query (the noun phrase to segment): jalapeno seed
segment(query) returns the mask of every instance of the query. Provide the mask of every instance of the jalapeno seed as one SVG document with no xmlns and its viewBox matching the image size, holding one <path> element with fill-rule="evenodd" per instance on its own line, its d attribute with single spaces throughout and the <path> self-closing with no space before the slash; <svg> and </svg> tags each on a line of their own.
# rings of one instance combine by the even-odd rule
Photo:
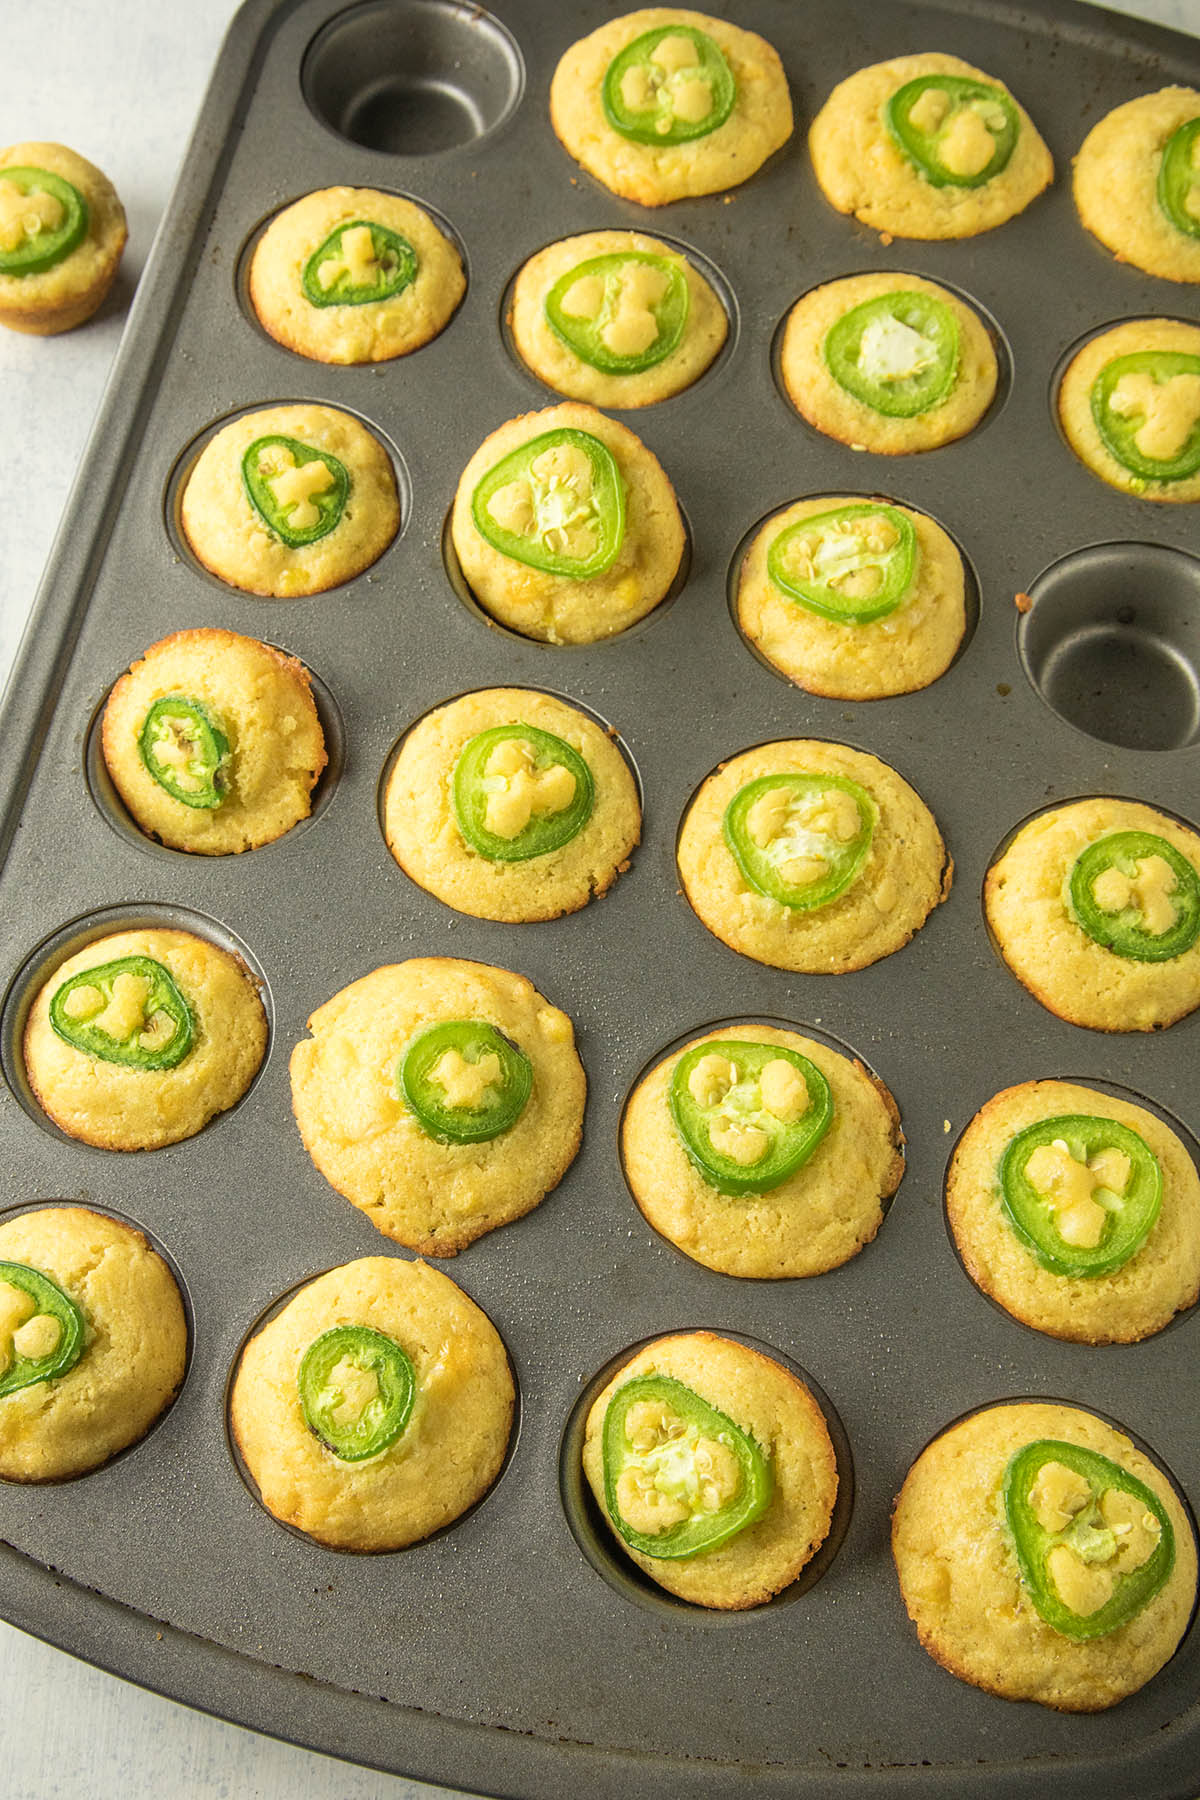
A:
<svg viewBox="0 0 1200 1800">
<path fill-rule="evenodd" d="M 87 1328 L 82 1310 L 70 1296 L 45 1273 L 24 1264 L 0 1261 L 0 1398 L 65 1374 L 77 1363 L 86 1346 Z"/>
<path fill-rule="evenodd" d="M 955 186 L 972 188 L 984 185 L 1007 166 L 1015 149 L 1021 125 L 1013 102 L 1001 88 L 964 77 L 937 74 L 921 76 L 903 85 L 889 98 L 883 116 L 892 138 L 921 175 L 935 187 Z"/>
<path fill-rule="evenodd" d="M 298 1385 L 301 1408 L 308 1427 L 335 1457 L 344 1462 L 358 1462 L 380 1454 L 399 1438 L 409 1424 L 416 1392 L 416 1376 L 412 1360 L 398 1342 L 378 1330 L 360 1325 L 341 1325 L 323 1333 L 309 1345 L 299 1366 Z"/>
<path fill-rule="evenodd" d="M 592 434 L 573 428 L 562 428 L 538 435 L 504 457 L 477 483 L 470 506 L 477 530 L 498 551 L 539 571 L 582 580 L 606 571 L 616 559 L 624 539 L 624 484 L 611 450 Z"/>
<path fill-rule="evenodd" d="M 886 417 L 915 417 L 932 409 L 945 399 L 957 380 L 960 348 L 960 327 L 951 309 L 935 296 L 914 290 L 903 290 L 866 300 L 839 317 L 824 336 L 822 352 L 826 366 L 836 382 L 852 396 Z"/>
<path fill-rule="evenodd" d="M 243 485 L 249 501 L 270 531 L 289 548 L 299 548 L 321 539 L 335 528 L 342 516 L 351 486 L 348 469 L 336 457 L 288 435 L 272 434 L 253 440 L 242 458 Z"/>
<path fill-rule="evenodd" d="M 147 712 L 138 740 L 139 755 L 148 775 L 173 798 L 193 809 L 216 810 L 228 796 L 230 753 L 228 740 L 214 714 L 198 698 L 174 693 L 157 699 Z"/>
<path fill-rule="evenodd" d="M 168 969 L 154 958 L 139 955 L 121 958 L 77 972 L 59 986 L 50 1000 L 49 1021 L 56 1034 L 74 1047 L 99 1060 L 145 1071 L 168 1070 L 182 1062 L 192 1048 L 195 1026 L 190 1006 Z"/>
<path fill-rule="evenodd" d="M 466 1144 L 490 1141 L 513 1127 L 524 1110 L 532 1090 L 532 1066 L 526 1054 L 491 1024 L 478 1020 L 454 1020 L 432 1025 L 413 1039 L 399 1061 L 397 1076 L 399 1092 L 422 1130 L 441 1143 Z"/>
<path fill-rule="evenodd" d="M 65 259 L 82 241 L 88 229 L 89 214 L 86 200 L 75 186 L 57 174 L 35 167 L 11 167 L 0 170 L 0 275 L 22 276 L 44 272 Z"/>
<path fill-rule="evenodd" d="M 1156 1157 L 1138 1133 L 1114 1120 L 1100 1116 L 1064 1115 L 1035 1123 L 1013 1137 L 1005 1147 L 998 1169 L 1002 1208 L 1012 1230 L 1043 1267 L 1067 1277 L 1099 1277 L 1119 1270 L 1142 1248 L 1159 1216 L 1162 1196 L 1162 1170 Z"/>
<path fill-rule="evenodd" d="M 730 116 L 737 94 L 736 80 L 720 48 L 709 35 L 691 26 L 669 25 L 640 35 L 610 62 L 603 81 L 602 98 L 606 119 L 613 128 L 633 142 L 666 146 L 689 142 L 715 131 Z"/>
<path fill-rule="evenodd" d="M 355 220 L 339 226 L 324 239 L 305 264 L 301 280 L 302 293 L 311 305 L 322 308 L 337 305 L 359 306 L 394 298 L 413 283 L 419 266 L 416 251 L 406 238 L 375 221 Z"/>
<path fill-rule="evenodd" d="M 1156 190 L 1159 207 L 1169 222 L 1177 229 L 1191 237 L 1200 237 L 1200 116 L 1180 125 L 1167 140 L 1160 163 Z"/>
<path fill-rule="evenodd" d="M 827 904 L 845 892 L 860 871 L 869 851 L 879 809 L 865 789 L 846 777 L 809 774 L 780 774 L 759 777 L 738 790 L 724 812 L 724 839 L 746 881 L 761 895 L 797 910 L 811 910 Z"/>
<path fill-rule="evenodd" d="M 1187 858 L 1165 839 L 1151 832 L 1128 831 L 1109 834 L 1086 847 L 1071 868 L 1067 889 L 1069 907 L 1076 921 L 1093 941 L 1117 955 L 1138 961 L 1163 962 L 1188 952 L 1200 936 L 1200 878 Z"/>
<path fill-rule="evenodd" d="M 682 269 L 665 257 L 630 250 L 590 258 L 569 269 L 554 283 L 544 302 L 544 314 L 552 330 L 580 359 L 606 374 L 638 374 L 659 364 L 676 348 L 682 337 L 689 311 L 689 290 Z"/>
<path fill-rule="evenodd" d="M 1122 466 L 1146 481 L 1173 482 L 1200 472 L 1200 356 L 1177 351 L 1151 350 L 1115 358 L 1102 369 L 1091 390 L 1092 416 L 1105 447 Z"/>
<path fill-rule="evenodd" d="M 542 729 L 518 723 L 492 728 L 468 740 L 456 763 L 452 779 L 452 801 L 458 827 L 468 845 L 492 861 L 516 862 L 551 853 L 571 841 L 590 819 L 594 802 L 594 785 L 588 763 L 564 739 Z"/>
<path fill-rule="evenodd" d="M 835 1108 L 828 1081 L 812 1061 L 787 1047 L 738 1039 L 705 1041 L 678 1059 L 667 1096 L 671 1119 L 684 1151 L 705 1182 L 719 1192 L 736 1196 L 770 1191 L 791 1177 L 810 1159 L 831 1125 Z"/>
<path fill-rule="evenodd" d="M 915 574 L 918 541 L 912 521 L 898 509 L 876 503 L 862 503 L 807 516 L 779 533 L 768 548 L 767 567 L 772 584 L 787 598 L 824 618 L 847 624 L 866 624 L 896 611 L 909 591 Z"/>
</svg>

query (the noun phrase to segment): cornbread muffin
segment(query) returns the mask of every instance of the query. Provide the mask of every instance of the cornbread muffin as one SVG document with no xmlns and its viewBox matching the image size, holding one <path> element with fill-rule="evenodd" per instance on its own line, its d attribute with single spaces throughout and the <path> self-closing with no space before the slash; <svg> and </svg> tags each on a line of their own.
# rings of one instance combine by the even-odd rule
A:
<svg viewBox="0 0 1200 1800">
<path fill-rule="evenodd" d="M 222 629 L 198 629 L 176 633 L 152 646 L 113 687 L 103 717 L 102 750 L 113 783 L 140 829 L 174 848 L 212 855 L 240 852 L 273 841 L 310 814 L 312 790 L 326 763 L 325 743 L 306 668 L 273 646 Z"/>
<path fill-rule="evenodd" d="M 742 564 L 737 593 L 737 620 L 748 641 L 780 672 L 808 691 L 839 699 L 868 700 L 913 692 L 936 681 L 953 662 L 967 627 L 963 560 L 952 540 L 933 519 L 912 509 L 858 494 L 801 500 L 771 516 L 755 537 Z"/>
<path fill-rule="evenodd" d="M 793 116 L 786 78 L 778 55 L 765 40 L 724 20 L 684 9 L 650 7 L 610 21 L 569 48 L 556 67 L 550 90 L 550 122 L 567 152 L 609 190 L 646 207 L 717 192 L 745 182 L 792 134 Z"/>
<path fill-rule="evenodd" d="M 1187 1627 L 1195 1596 L 1197 1563 L 1194 1535 L 1186 1512 L 1165 1474 L 1122 1433 L 1088 1412 L 1060 1404 L 1012 1403 L 993 1406 L 956 1423 L 925 1449 L 909 1472 L 893 1512 L 892 1545 L 903 1597 L 923 1647 L 951 1673 L 1002 1698 L 1031 1700 L 1062 1711 L 1094 1712 L 1109 1707 L 1142 1687 L 1170 1657 Z M 1164 1585 L 1126 1621 L 1092 1636 L 1075 1637 L 1045 1621 L 1020 1566 L 1004 1495 L 1006 1471 L 1026 1445 L 1046 1443 L 1047 1477 L 1014 1484 L 1014 1512 L 1031 1537 L 1053 1525 L 1068 1536 L 1048 1551 L 1049 1570 L 1042 1578 L 1065 1609 L 1055 1574 L 1068 1586 L 1079 1630 L 1095 1628 L 1102 1588 L 1129 1581 L 1134 1558 L 1170 1533 L 1174 1546 L 1173 1567 Z M 1068 1465 L 1052 1457 L 1055 1445 L 1097 1453 L 1148 1489 L 1165 1515 L 1166 1527 L 1144 1505 L 1131 1520 L 1121 1497 L 1104 1512 L 1109 1486 L 1095 1507 Z M 1093 1511 L 1099 1523 L 1085 1564 L 1069 1540 L 1072 1529 L 1086 1532 Z M 1129 1545 L 1096 1559 L 1115 1520 Z"/>
<path fill-rule="evenodd" d="M 1087 1086 L 1049 1080 L 1026 1083 L 1000 1092 L 977 1114 L 958 1143 L 947 1177 L 946 1211 L 963 1262 L 975 1283 L 1015 1317 L 1053 1337 L 1084 1343 L 1129 1343 L 1154 1334 L 1200 1295 L 1200 1178 L 1184 1145 L 1163 1121 L 1145 1109 Z M 1026 1215 L 1005 1204 L 1005 1154 L 1019 1134 L 1055 1120 L 1068 1130 L 1074 1120 L 1112 1120 L 1136 1135 L 1157 1165 L 1161 1184 L 1145 1183 L 1158 1211 L 1142 1200 L 1128 1140 L 1110 1146 L 1083 1160 L 1062 1137 L 1035 1148 L 1026 1163 L 1025 1180 L 1049 1198 L 1055 1234 L 1045 1234 L 1057 1267 L 1048 1266 L 1021 1227 Z M 1145 1208 L 1146 1236 L 1123 1263 L 1107 1272 L 1066 1274 L 1065 1266 L 1103 1260 L 1100 1248 L 1123 1231 L 1125 1208 L 1110 1201 L 1108 1213 L 1096 1198 L 1101 1189 L 1130 1208 Z"/>
<path fill-rule="evenodd" d="M 645 616 L 667 595 L 678 571 L 685 546 L 684 528 L 671 484 L 656 458 L 631 431 L 588 406 L 570 402 L 513 419 L 490 434 L 467 464 L 459 483 L 452 514 L 452 540 L 465 580 L 482 607 L 502 624 L 527 637 L 555 644 L 590 643 L 618 634 Z"/>
<path fill-rule="evenodd" d="M 389 847 L 401 867 L 419 885 L 462 913 L 507 922 L 542 920 L 577 910 L 604 893 L 623 870 L 640 837 L 641 816 L 636 783 L 614 739 L 590 718 L 553 696 L 532 690 L 500 688 L 465 695 L 427 714 L 407 734 L 389 780 L 384 801 L 384 826 Z"/>
<path fill-rule="evenodd" d="M 813 1276 L 843 1264 L 875 1237 L 883 1218 L 883 1204 L 897 1189 L 904 1169 L 898 1111 L 889 1090 L 863 1067 L 819 1042 L 775 1027 L 742 1024 L 716 1027 L 665 1058 L 637 1085 L 626 1107 L 622 1129 L 623 1166 L 635 1199 L 650 1224 L 694 1260 L 721 1273 L 754 1278 Z M 764 1191 L 728 1194 L 708 1181 L 687 1149 L 672 1109 L 673 1079 L 680 1062 L 706 1044 L 720 1045 L 733 1042 L 782 1047 L 812 1062 L 828 1084 L 833 1117 L 801 1167 Z M 716 1070 L 716 1091 L 701 1084 L 713 1078 L 717 1052 L 695 1064 L 688 1093 L 717 1104 L 717 1117 L 727 1136 L 726 1155 L 741 1163 L 748 1181 L 773 1158 L 761 1141 L 796 1118 L 797 1101 L 785 1088 L 778 1099 L 769 1084 L 788 1073 L 787 1062 L 766 1063 L 756 1110 L 747 1111 L 746 1091 L 735 1084 L 724 1118 L 720 1116 L 720 1072 Z M 819 1104 L 811 1080 L 800 1093 L 803 1104 Z"/>
<path fill-rule="evenodd" d="M 1111 486 L 1149 501 L 1182 503 L 1200 500 L 1200 326 L 1180 320 L 1143 318 L 1127 321 L 1089 340 L 1070 362 L 1059 387 L 1058 410 L 1063 430 L 1072 449 L 1089 470 Z"/>
<path fill-rule="evenodd" d="M 860 451 L 896 456 L 933 449 L 962 437 L 980 422 L 994 399 L 998 377 L 997 358 L 989 333 L 974 310 L 946 288 L 909 274 L 878 272 L 839 279 L 804 294 L 788 316 L 781 351 L 781 373 L 792 404 L 814 428 Z"/>
<path fill-rule="evenodd" d="M 1024 210 L 1053 179 L 1053 159 L 1027 113 L 999 81 L 954 56 L 931 52 L 899 57 L 864 68 L 837 85 L 813 122 L 808 142 L 818 182 L 830 203 L 886 236 L 928 240 L 970 237 L 1000 225 Z"/>
<path fill-rule="evenodd" d="M 586 1083 L 569 1020 L 519 975 L 483 964 L 446 958 L 421 958 L 379 969 L 341 990 L 308 1019 L 312 1037 L 297 1044 L 291 1059 L 293 1109 L 306 1149 L 331 1186 L 363 1211 L 383 1234 L 424 1254 L 453 1255 L 485 1233 L 528 1213 L 563 1176 L 580 1144 Z"/>
<path fill-rule="evenodd" d="M 638 408 L 669 398 L 689 386 L 709 367 L 724 343 L 729 328 L 725 309 L 714 290 L 686 256 L 658 238 L 630 231 L 594 231 L 553 243 L 525 262 L 514 283 L 510 326 L 517 351 L 535 375 L 563 395 L 601 407 Z"/>
<path fill-rule="evenodd" d="M 337 187 L 310 193 L 276 215 L 255 248 L 249 272 L 249 296 L 264 330 L 286 347 L 316 361 L 343 365 L 377 362 L 408 354 L 438 335 L 454 313 L 465 290 L 465 277 L 458 251 L 421 207 L 399 196 L 373 189 Z"/>
<path fill-rule="evenodd" d="M 279 1520 L 340 1551 L 399 1550 L 452 1523 L 488 1490 L 500 1469 L 510 1436 L 515 1391 L 505 1347 L 488 1317 L 450 1278 L 424 1264 L 372 1256 L 337 1268 L 304 1285 L 244 1348 L 233 1384 L 229 1413 L 236 1442 L 266 1508 Z"/>
<path fill-rule="evenodd" d="M 865 753 L 825 740 L 784 740 L 747 750 L 721 766 L 701 785 L 684 818 L 677 845 L 678 867 L 685 894 L 704 925 L 732 949 L 772 966 L 803 973 L 842 973 L 861 968 L 901 948 L 948 893 L 954 869 L 933 816 L 915 791 L 890 766 Z"/>
<path fill-rule="evenodd" d="M 356 418 L 335 408 L 308 403 L 263 409 L 236 417 L 210 440 L 186 478 L 180 505 L 180 523 L 189 546 L 202 564 L 230 585 L 261 596 L 288 598 L 318 593 L 356 577 L 383 553 L 399 529 L 400 510 L 393 470 L 385 448 Z"/>
<path fill-rule="evenodd" d="M 1099 120 L 1084 140 L 1074 164 L 1074 199 L 1082 224 L 1114 255 L 1149 274 L 1176 281 L 1200 282 L 1200 165 L 1196 150 L 1197 134 L 1179 135 L 1200 116 L 1200 90 L 1174 86 L 1127 101 Z M 1164 154 L 1171 145 L 1168 166 L 1164 172 Z"/>
<path fill-rule="evenodd" d="M 209 941 L 179 929 L 148 928 L 116 932 L 95 940 L 59 965 L 34 1000 L 24 1032 L 24 1058 L 30 1085 L 41 1107 L 61 1130 L 85 1143 L 112 1150 L 154 1149 L 193 1136 L 213 1117 L 239 1101 L 257 1072 L 266 1049 L 267 1021 L 255 981 L 240 959 Z"/>
<path fill-rule="evenodd" d="M 1159 960 L 1154 940 L 1192 918 L 1195 889 L 1186 871 L 1190 867 L 1200 882 L 1200 836 L 1144 803 L 1096 796 L 1040 814 L 1020 828 L 987 874 L 984 896 L 986 919 L 998 949 L 1016 978 L 1048 1009 L 1072 1024 L 1108 1031 L 1148 1031 L 1169 1025 L 1200 1005 L 1200 936 L 1177 954 Z M 1102 886 L 1095 899 L 1098 917 L 1118 929 L 1132 917 L 1149 941 L 1140 947 L 1151 955 L 1117 953 L 1085 929 L 1071 893 L 1072 876 L 1082 857 L 1105 838 L 1124 833 L 1149 834 L 1169 848 L 1141 853 L 1130 871 L 1100 876 Z"/>
<path fill-rule="evenodd" d="M 0 150 L 0 325 L 32 335 L 52 335 L 72 329 L 94 315 L 113 283 L 127 236 L 125 213 L 113 186 L 98 168 L 63 145 L 28 141 Z"/>
<path fill-rule="evenodd" d="M 838 1487 L 837 1460 L 823 1413 L 807 1386 L 789 1370 L 754 1349 L 706 1331 L 664 1337 L 640 1349 L 619 1371 L 590 1408 L 582 1464 L 598 1506 L 625 1554 L 657 1584 L 684 1600 L 712 1608 L 738 1611 L 761 1604 L 795 1580 L 828 1536 Z M 670 1555 L 648 1554 L 625 1534 L 643 1543 L 661 1538 L 671 1543 Z M 703 1541 L 690 1553 L 680 1547 L 683 1531 Z M 629 1383 L 638 1383 L 634 1396 L 620 1397 Z"/>
<path fill-rule="evenodd" d="M 183 1379 L 187 1353 L 187 1329 L 179 1290 L 169 1268 L 140 1232 L 108 1216 L 78 1207 L 54 1206 L 13 1216 L 0 1225 L 0 1478 L 22 1482 L 61 1479 L 89 1472 L 142 1437 L 175 1395 Z M 60 1292 L 46 1291 L 44 1277 Z"/>
</svg>

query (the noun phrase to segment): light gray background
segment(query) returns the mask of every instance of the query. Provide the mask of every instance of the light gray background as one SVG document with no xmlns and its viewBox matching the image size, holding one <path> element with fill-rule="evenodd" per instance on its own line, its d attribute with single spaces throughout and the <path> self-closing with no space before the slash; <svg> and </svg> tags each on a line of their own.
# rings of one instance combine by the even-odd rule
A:
<svg viewBox="0 0 1200 1800">
<path fill-rule="evenodd" d="M 7 501 L 0 537 L 0 683 L 6 678 L 63 511 L 139 275 L 145 263 L 226 26 L 237 8 L 233 0 L 65 0 L 51 11 L 37 0 L 0 0 L 0 66 L 4 67 L 4 141 L 48 139 L 68 143 L 102 167 L 119 190 L 129 216 L 130 240 L 116 288 L 95 320 L 79 331 L 47 341 L 0 331 L 0 417 Z M 5 1723 L 0 1789 L 5 1800 L 129 1800 L 150 1794 L 205 1800 L 430 1800 L 449 1791 L 378 1774 L 282 1745 L 133 1688 L 0 1623 L 0 1685 Z M 1130 0 L 1121 10 L 1200 35 L 1200 0 Z"/>
</svg>

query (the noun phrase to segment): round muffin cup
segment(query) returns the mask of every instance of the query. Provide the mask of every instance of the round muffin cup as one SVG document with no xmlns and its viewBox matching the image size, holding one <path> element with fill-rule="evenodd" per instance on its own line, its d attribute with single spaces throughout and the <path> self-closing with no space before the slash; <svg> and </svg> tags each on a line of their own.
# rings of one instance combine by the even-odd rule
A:
<svg viewBox="0 0 1200 1800">
<path fill-rule="evenodd" d="M 874 1238 L 884 1218 L 884 1203 L 896 1192 L 904 1172 L 899 1112 L 890 1091 L 861 1062 L 796 1032 L 764 1024 L 715 1025 L 666 1056 L 638 1081 L 626 1105 L 621 1128 L 622 1163 L 633 1197 L 650 1225 L 694 1261 L 722 1274 L 759 1279 L 817 1276 L 848 1261 Z M 702 1043 L 729 1040 L 779 1045 L 811 1060 L 828 1081 L 834 1106 L 832 1123 L 810 1157 L 799 1170 L 768 1191 L 740 1196 L 725 1195 L 707 1182 L 687 1154 L 671 1117 L 668 1094 L 678 1061 Z"/>
<path fill-rule="evenodd" d="M 1195 1599 L 1197 1570 L 1195 1535 L 1188 1515 L 1164 1472 L 1121 1432 L 1089 1412 L 1055 1403 L 1014 1402 L 992 1406 L 955 1423 L 926 1448 L 911 1467 L 892 1514 L 892 1548 L 904 1602 L 924 1648 L 952 1675 L 1006 1699 L 1030 1700 L 1065 1712 L 1101 1711 L 1141 1688 L 1171 1656 L 1188 1625 Z M 1025 1444 L 1044 1439 L 1078 1445 L 1113 1460 L 1152 1490 L 1165 1508 L 1175 1535 L 1176 1561 L 1166 1585 L 1129 1623 L 1091 1641 L 1073 1641 L 1040 1618 L 1023 1583 L 1006 1528 L 1001 1487 L 1009 1461 Z"/>
<path fill-rule="evenodd" d="M 19 1213 L 0 1222 L 0 1261 L 23 1264 L 51 1278 L 83 1313 L 86 1334 L 82 1355 L 65 1374 L 21 1388 L 0 1399 L 0 1479 L 25 1482 L 60 1480 L 88 1473 L 140 1439 L 174 1397 L 185 1375 L 188 1342 L 187 1323 L 177 1283 L 167 1265 L 138 1230 L 105 1214 L 74 1206 L 52 1206 Z M 12 1346 L 10 1329 L 1 1340 L 6 1351 Z"/>
<path fill-rule="evenodd" d="M 765 40 L 722 19 L 687 10 L 651 7 L 613 19 L 570 47 L 557 65 L 550 87 L 550 121 L 565 149 L 585 170 L 614 193 L 648 207 L 731 188 L 750 178 L 792 135 L 793 115 L 786 77 L 778 55 Z M 676 26 L 698 30 L 713 40 L 730 68 L 737 89 L 732 110 L 723 123 L 707 134 L 682 143 L 663 145 L 634 142 L 610 125 L 603 103 L 604 78 L 611 62 L 627 46 L 646 33 Z"/>
<path fill-rule="evenodd" d="M 500 1471 L 510 1438 L 516 1391 L 504 1344 L 488 1317 L 449 1277 L 423 1263 L 382 1256 L 359 1259 L 306 1283 L 256 1332 L 242 1352 L 231 1386 L 230 1423 L 236 1446 L 268 1512 L 331 1549 L 363 1552 L 400 1550 L 450 1525 L 486 1493 Z M 365 1327 L 394 1340 L 409 1359 L 416 1380 L 411 1412 L 401 1433 L 382 1450 L 359 1461 L 342 1460 L 310 1427 L 302 1409 L 299 1376 L 305 1352 L 319 1336 L 338 1327 Z"/>
<path fill-rule="evenodd" d="M 894 237 L 927 240 L 964 238 L 995 228 L 1025 209 L 1054 178 L 1051 155 L 1028 114 L 996 78 L 951 55 L 932 52 L 891 59 L 859 70 L 836 87 L 815 117 L 808 140 L 815 174 L 825 196 L 839 212 L 851 214 L 884 235 L 885 242 Z M 894 139 L 884 119 L 884 109 L 891 96 L 909 82 L 926 75 L 946 75 L 977 80 L 1007 93 L 1019 119 L 1019 135 L 1007 166 L 980 186 L 935 186 L 918 169 Z"/>
<path fill-rule="evenodd" d="M 1057 396 L 1057 412 L 1064 435 L 1076 455 L 1091 472 L 1112 487 L 1144 500 L 1166 503 L 1184 503 L 1200 501 L 1200 472 L 1174 481 L 1151 480 L 1134 473 L 1114 456 L 1101 437 L 1092 409 L 1092 388 L 1106 367 L 1115 359 L 1148 351 L 1166 351 L 1200 357 L 1200 326 L 1185 321 L 1165 318 L 1143 318 L 1123 322 L 1087 340 L 1065 369 Z"/>
<path fill-rule="evenodd" d="M 96 312 L 113 284 L 127 237 L 125 212 L 112 184 L 95 165 L 59 143 L 25 142 L 0 150 L 0 173 L 6 168 L 33 167 L 67 180 L 82 196 L 88 208 L 88 226 L 82 241 L 58 262 L 43 271 L 24 274 L 0 274 L 0 325 L 30 335 L 53 335 L 78 327 Z"/>
<path fill-rule="evenodd" d="M 1186 235 L 1172 223 L 1158 202 L 1158 182 L 1164 148 L 1176 129 L 1200 115 L 1200 90 L 1175 85 L 1150 94 L 1143 94 L 1115 108 L 1091 128 L 1074 161 L 1073 195 L 1081 222 L 1115 257 L 1152 275 L 1179 282 L 1200 282 L 1200 238 Z"/>
<path fill-rule="evenodd" d="M 1185 1145 L 1163 1120 L 1142 1107 L 1093 1087 L 1056 1080 L 1039 1080 L 1001 1091 L 982 1108 L 958 1141 L 947 1173 L 945 1213 L 963 1264 L 976 1285 L 1016 1319 L 1057 1339 L 1088 1344 L 1132 1343 L 1154 1334 L 1200 1297 L 1200 1177 Z M 1156 1158 L 1162 1172 L 1162 1209 L 1145 1242 L 1121 1268 L 1103 1276 L 1066 1276 L 1044 1266 L 1016 1234 L 1003 1208 L 998 1168 L 1006 1147 L 1017 1133 L 1048 1119 L 1072 1115 L 1113 1119 L 1138 1134 Z"/>
</svg>

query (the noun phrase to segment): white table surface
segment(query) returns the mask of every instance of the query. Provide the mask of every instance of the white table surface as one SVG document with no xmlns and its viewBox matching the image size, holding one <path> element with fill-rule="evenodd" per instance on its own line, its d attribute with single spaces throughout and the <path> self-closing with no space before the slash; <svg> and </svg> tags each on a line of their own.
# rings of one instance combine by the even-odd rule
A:
<svg viewBox="0 0 1200 1800">
<path fill-rule="evenodd" d="M 144 264 L 236 0 L 63 0 L 52 10 L 35 0 L 0 0 L 0 67 L 3 71 L 3 141 L 44 140 L 68 142 L 104 169 L 123 197 L 131 236 L 116 288 L 95 320 L 76 332 L 46 341 L 0 331 L 0 422 L 6 453 L 19 446 L 5 489 L 20 497 L 0 532 L 0 684 L 11 665 L 125 321 L 130 298 Z M 146 1693 L 0 1624 L 0 1687 L 5 1725 L 0 1761 L 0 1792 L 6 1800 L 134 1800 L 150 1795 L 191 1800 L 434 1800 L 450 1791 L 375 1773 L 284 1745 Z M 1128 0 L 1118 9 L 1200 35 L 1200 0 Z"/>
</svg>

